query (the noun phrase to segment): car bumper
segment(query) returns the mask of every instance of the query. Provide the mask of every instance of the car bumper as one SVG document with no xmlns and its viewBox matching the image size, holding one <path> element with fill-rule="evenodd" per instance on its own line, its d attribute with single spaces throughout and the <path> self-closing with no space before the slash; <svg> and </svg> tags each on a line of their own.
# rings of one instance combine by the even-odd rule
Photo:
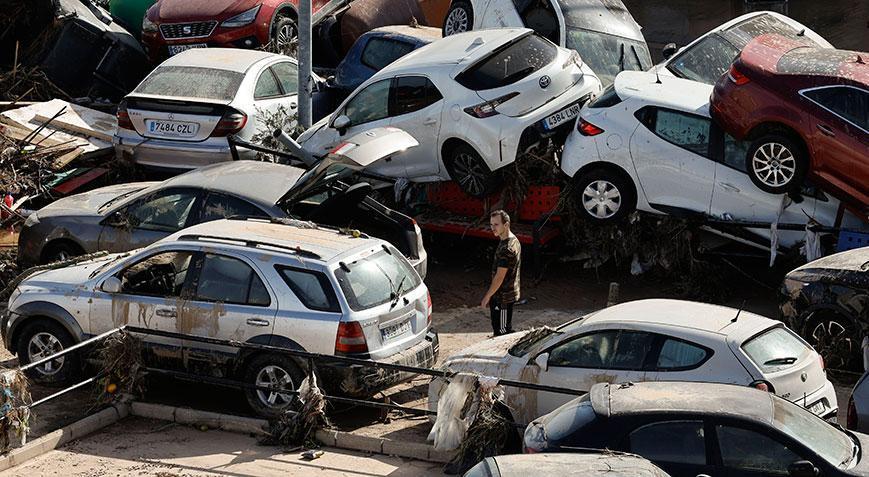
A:
<svg viewBox="0 0 869 477">
<path fill-rule="evenodd" d="M 328 391 L 347 396 L 356 397 L 368 397 L 401 382 L 409 380 L 417 374 L 398 371 L 373 366 L 357 365 L 329 365 L 319 369 L 325 387 Z M 438 335 L 434 330 L 430 330 L 422 341 L 416 345 L 379 362 L 424 368 L 432 368 L 437 360 L 439 345 Z"/>
<path fill-rule="evenodd" d="M 115 135 L 113 141 L 117 160 L 129 159 L 140 165 L 151 168 L 178 171 L 188 170 L 221 162 L 234 160 L 228 141 L 224 140 L 216 141 L 209 140 L 199 143 L 191 143 L 141 138 L 122 137 Z M 238 147 L 239 159 L 252 159 L 254 154 L 249 150 Z"/>
<path fill-rule="evenodd" d="M 142 34 L 142 44 L 149 58 L 156 64 L 169 57 L 169 46 L 179 45 L 204 44 L 208 47 L 241 48 L 258 48 L 269 42 L 268 27 L 259 27 L 261 22 L 259 18 L 253 23 L 243 27 L 229 28 L 218 25 L 208 37 L 164 39 L 159 31 L 155 32 L 146 32 Z"/>
<path fill-rule="evenodd" d="M 824 386 L 817 391 L 795 400 L 793 402 L 802 406 L 811 412 L 826 420 L 835 420 L 838 412 L 838 404 L 834 386 L 828 379 Z"/>
</svg>

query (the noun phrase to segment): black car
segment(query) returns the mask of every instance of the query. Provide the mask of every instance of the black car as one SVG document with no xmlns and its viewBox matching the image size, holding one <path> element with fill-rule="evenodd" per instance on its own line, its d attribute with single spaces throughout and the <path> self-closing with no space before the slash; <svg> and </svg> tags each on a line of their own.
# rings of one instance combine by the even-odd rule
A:
<svg viewBox="0 0 869 477">
<path fill-rule="evenodd" d="M 862 370 L 862 359 L 861 346 L 863 337 L 869 335 L 869 247 L 863 247 L 824 257 L 797 268 L 786 275 L 780 290 L 782 299 L 780 308 L 783 321 L 811 344 L 824 359 L 828 368 L 837 369 Z"/>
<path fill-rule="evenodd" d="M 644 382 L 646 383 L 596 384 L 589 393 L 532 422 L 525 431 L 525 452 L 564 452 L 576 448 L 600 448 L 634 453 L 648 459 L 674 477 L 718 476 L 840 476 L 869 475 L 869 458 L 863 451 L 869 443 L 869 436 L 844 430 L 819 418 L 797 405 L 770 393 L 743 386 L 706 383 Z"/>
</svg>

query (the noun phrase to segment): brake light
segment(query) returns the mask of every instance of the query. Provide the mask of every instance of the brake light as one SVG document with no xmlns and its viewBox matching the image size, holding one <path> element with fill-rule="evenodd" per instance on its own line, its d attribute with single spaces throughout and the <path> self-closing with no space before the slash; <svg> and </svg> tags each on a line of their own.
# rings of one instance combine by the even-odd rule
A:
<svg viewBox="0 0 869 477">
<path fill-rule="evenodd" d="M 737 69 L 735 65 L 731 65 L 731 66 L 728 72 L 728 77 L 734 84 L 739 85 L 743 85 L 749 83 L 750 79 Z"/>
<path fill-rule="evenodd" d="M 852 395 L 849 399 L 847 412 L 846 427 L 852 430 L 856 430 L 858 425 L 858 417 L 854 400 Z"/>
<path fill-rule="evenodd" d="M 512 92 L 492 100 L 481 103 L 464 109 L 464 111 L 468 114 L 478 118 L 485 118 L 499 114 L 495 108 L 509 100 L 519 95 L 519 92 Z"/>
<path fill-rule="evenodd" d="M 335 354 L 368 353 L 367 343 L 361 325 L 357 322 L 339 322 L 335 345 Z"/>
<path fill-rule="evenodd" d="M 432 300 L 430 294 L 431 293 L 427 291 L 427 326 L 431 327 L 432 319 Z"/>
<path fill-rule="evenodd" d="M 119 105 L 116 115 L 117 121 L 117 127 L 123 129 L 134 130 L 134 127 L 130 118 L 126 105 L 126 101 L 122 101 Z"/>
<path fill-rule="evenodd" d="M 247 115 L 239 111 L 230 108 L 220 119 L 211 134 L 212 137 L 223 137 L 237 133 L 243 129 L 247 121 Z"/>
<path fill-rule="evenodd" d="M 750 386 L 762 391 L 767 392 L 774 393 L 774 389 L 771 383 L 764 381 L 758 381 L 752 382 Z"/>
<path fill-rule="evenodd" d="M 586 136 L 593 136 L 598 135 L 604 132 L 604 130 L 588 122 L 580 117 L 577 126 L 577 131 Z"/>
<path fill-rule="evenodd" d="M 823 356 L 819 354 L 819 360 L 820 366 L 822 371 L 825 371 L 825 362 Z"/>
</svg>

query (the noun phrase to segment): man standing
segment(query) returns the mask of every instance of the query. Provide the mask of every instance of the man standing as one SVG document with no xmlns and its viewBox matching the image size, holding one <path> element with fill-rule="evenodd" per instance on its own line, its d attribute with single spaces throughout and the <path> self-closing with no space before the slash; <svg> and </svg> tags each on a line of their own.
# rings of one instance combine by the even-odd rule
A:
<svg viewBox="0 0 869 477">
<path fill-rule="evenodd" d="M 513 306 L 520 296 L 520 278 L 521 246 L 519 240 L 510 230 L 510 217 L 504 210 L 497 210 L 490 213 L 490 226 L 494 235 L 500 239 L 494 255 L 492 271 L 492 283 L 480 303 L 483 308 L 490 307 L 494 337 L 508 333 L 512 333 L 512 320 Z"/>
</svg>

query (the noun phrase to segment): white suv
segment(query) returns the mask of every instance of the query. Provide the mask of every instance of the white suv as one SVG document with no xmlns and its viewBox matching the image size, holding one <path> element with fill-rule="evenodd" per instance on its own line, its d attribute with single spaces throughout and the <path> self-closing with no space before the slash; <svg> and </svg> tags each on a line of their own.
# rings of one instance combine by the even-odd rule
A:
<svg viewBox="0 0 869 477">
<path fill-rule="evenodd" d="M 383 240 L 285 219 L 229 219 L 193 226 L 142 249 L 79 263 L 66 268 L 36 272 L 21 283 L 9 299 L 9 312 L 2 321 L 4 344 L 24 364 L 46 357 L 85 339 L 124 325 L 329 354 L 344 355 L 428 367 L 436 361 L 438 337 L 431 329 L 431 304 L 428 290 L 412 266 L 399 251 Z M 146 360 L 172 364 L 191 373 L 239 379 L 251 384 L 297 388 L 304 376 L 305 364 L 288 355 L 258 352 L 188 340 L 145 336 Z M 326 391 L 357 396 L 370 395 L 411 376 L 374 368 L 315 363 Z M 75 372 L 75 358 L 61 358 L 34 369 L 31 376 L 41 382 L 66 382 Z M 258 414 L 275 415 L 288 405 L 292 395 L 246 390 L 249 403 Z"/>
</svg>

